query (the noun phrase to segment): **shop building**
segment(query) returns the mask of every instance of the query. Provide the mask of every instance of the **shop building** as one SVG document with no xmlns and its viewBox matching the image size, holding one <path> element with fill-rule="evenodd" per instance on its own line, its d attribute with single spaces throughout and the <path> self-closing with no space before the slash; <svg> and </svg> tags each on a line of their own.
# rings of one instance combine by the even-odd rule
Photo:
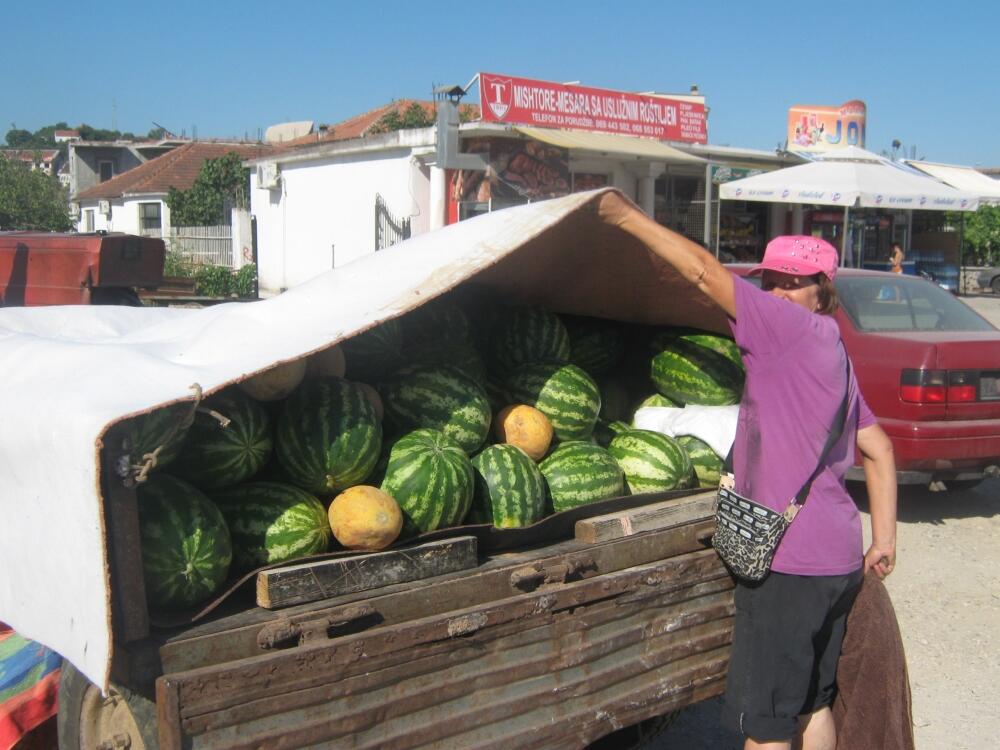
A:
<svg viewBox="0 0 1000 750">
<path fill-rule="evenodd" d="M 784 228 L 782 212 L 751 204 L 719 202 L 718 187 L 723 181 L 800 162 L 793 155 L 709 145 L 705 99 L 696 89 L 682 95 L 636 94 L 483 73 L 475 77 L 480 97 L 479 108 L 454 109 L 450 124 L 441 108 L 455 104 L 442 95 L 437 123 L 428 127 L 374 134 L 362 115 L 285 145 L 280 153 L 251 161 L 251 212 L 256 220 L 258 270 L 262 294 L 275 294 L 335 266 L 339 266 L 406 237 L 501 208 L 607 186 L 619 188 L 659 222 L 729 257 L 759 256 L 773 226 Z M 471 86 L 453 88 L 462 97 Z"/>
</svg>

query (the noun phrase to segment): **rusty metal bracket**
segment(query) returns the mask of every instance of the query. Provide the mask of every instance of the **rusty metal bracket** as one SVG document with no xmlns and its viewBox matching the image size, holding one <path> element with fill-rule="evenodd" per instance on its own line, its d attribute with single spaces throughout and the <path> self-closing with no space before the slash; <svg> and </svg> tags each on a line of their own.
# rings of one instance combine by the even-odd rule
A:
<svg viewBox="0 0 1000 750">
<path fill-rule="evenodd" d="M 330 638 L 329 632 L 331 628 L 340 627 L 376 614 L 375 609 L 370 605 L 357 605 L 344 608 L 335 614 L 312 620 L 293 622 L 285 618 L 268 623 L 257 633 L 257 646 L 263 650 L 293 647 Z"/>
</svg>

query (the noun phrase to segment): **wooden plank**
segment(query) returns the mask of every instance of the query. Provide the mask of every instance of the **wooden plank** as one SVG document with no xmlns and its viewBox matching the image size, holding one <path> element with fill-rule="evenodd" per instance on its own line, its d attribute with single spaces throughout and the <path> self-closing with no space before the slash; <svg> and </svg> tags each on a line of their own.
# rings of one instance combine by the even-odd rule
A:
<svg viewBox="0 0 1000 750">
<path fill-rule="evenodd" d="M 332 597 L 450 573 L 475 567 L 477 563 L 477 539 L 471 535 L 423 544 L 402 550 L 365 554 L 351 557 L 290 566 L 260 572 L 257 577 L 257 602 L 259 606 L 270 609 L 315 601 Z"/>
<path fill-rule="evenodd" d="M 113 623 L 115 638 L 118 643 L 129 643 L 148 637 L 150 629 L 143 574 L 136 489 L 125 485 L 118 471 L 119 462 L 125 453 L 124 432 L 116 428 L 105 436 L 102 454 L 102 492 L 104 500 L 104 514 L 111 574 Z"/>
<path fill-rule="evenodd" d="M 575 526 L 575 536 L 577 540 L 587 543 L 601 542 L 630 536 L 643 532 L 672 528 L 684 524 L 714 517 L 716 492 L 712 491 L 679 499 L 673 499 L 650 505 L 610 514 L 579 520 Z"/>
</svg>

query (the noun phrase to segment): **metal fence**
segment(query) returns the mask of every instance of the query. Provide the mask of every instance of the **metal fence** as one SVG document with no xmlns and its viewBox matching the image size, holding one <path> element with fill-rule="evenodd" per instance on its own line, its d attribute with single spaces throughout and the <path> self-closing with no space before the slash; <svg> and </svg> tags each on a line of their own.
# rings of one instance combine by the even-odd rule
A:
<svg viewBox="0 0 1000 750">
<path fill-rule="evenodd" d="M 232 227 L 228 225 L 218 225 L 216 226 L 190 227 L 171 227 L 163 238 L 169 251 L 180 255 L 184 261 L 194 265 L 213 265 L 234 268 L 232 242 Z"/>
<path fill-rule="evenodd" d="M 376 194 L 375 205 L 375 251 L 379 250 L 409 238 L 411 233 L 411 218 L 400 219 L 393 215 L 388 209 L 384 200 L 380 194 Z"/>
</svg>

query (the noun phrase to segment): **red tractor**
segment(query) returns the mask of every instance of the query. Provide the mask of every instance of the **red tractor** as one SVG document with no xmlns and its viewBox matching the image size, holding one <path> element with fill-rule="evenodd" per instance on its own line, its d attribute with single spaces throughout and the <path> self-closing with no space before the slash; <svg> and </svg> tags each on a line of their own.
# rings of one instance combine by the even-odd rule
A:
<svg viewBox="0 0 1000 750">
<path fill-rule="evenodd" d="M 0 233 L 0 306 L 26 306 L 80 304 L 100 304 L 141 305 L 137 290 L 155 288 L 162 283 L 166 247 L 161 239 L 117 233 L 90 233 L 84 234 L 10 231 Z"/>
</svg>

